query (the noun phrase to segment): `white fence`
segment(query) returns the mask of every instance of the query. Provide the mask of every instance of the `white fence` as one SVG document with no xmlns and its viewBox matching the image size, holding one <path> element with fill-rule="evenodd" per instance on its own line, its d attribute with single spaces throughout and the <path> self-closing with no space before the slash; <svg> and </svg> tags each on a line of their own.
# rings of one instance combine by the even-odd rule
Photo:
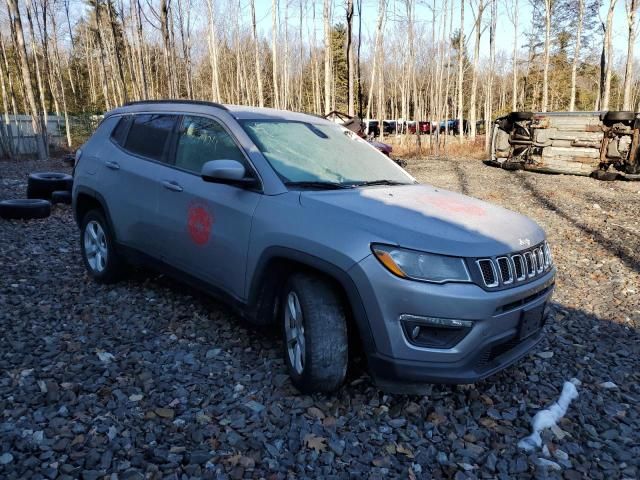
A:
<svg viewBox="0 0 640 480">
<path fill-rule="evenodd" d="M 37 153 L 37 146 L 30 115 L 9 115 L 10 124 L 5 126 L 7 134 L 3 141 L 1 146 L 3 151 L 9 145 L 4 143 L 11 141 L 12 149 L 15 154 L 33 154 Z M 66 141 L 65 125 L 63 116 L 49 115 L 47 119 L 47 133 L 50 145 L 55 146 L 64 145 Z M 4 117 L 2 119 L 4 124 Z"/>
</svg>

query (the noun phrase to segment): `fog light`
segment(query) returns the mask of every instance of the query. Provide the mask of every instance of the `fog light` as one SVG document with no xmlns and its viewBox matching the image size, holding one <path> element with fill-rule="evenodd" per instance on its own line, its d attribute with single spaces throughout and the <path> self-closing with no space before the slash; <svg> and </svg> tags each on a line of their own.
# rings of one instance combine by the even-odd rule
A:
<svg viewBox="0 0 640 480">
<path fill-rule="evenodd" d="M 400 320 L 404 322 L 414 322 L 436 327 L 457 329 L 462 328 L 469 328 L 473 326 L 473 322 L 468 320 L 452 319 L 432 317 L 420 316 L 407 314 L 400 315 Z"/>
<path fill-rule="evenodd" d="M 399 319 L 406 338 L 410 344 L 421 347 L 444 349 L 452 348 L 462 340 L 471 330 L 473 326 L 473 322 L 468 320 L 437 318 L 438 317 L 429 317 L 407 314 L 402 314 Z"/>
</svg>

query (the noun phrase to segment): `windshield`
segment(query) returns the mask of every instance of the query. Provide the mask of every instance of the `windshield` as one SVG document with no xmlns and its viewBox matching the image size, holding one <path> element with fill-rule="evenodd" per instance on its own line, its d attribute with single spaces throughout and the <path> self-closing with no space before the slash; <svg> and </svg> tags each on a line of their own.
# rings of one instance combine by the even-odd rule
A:
<svg viewBox="0 0 640 480">
<path fill-rule="evenodd" d="M 328 182 L 340 184 L 355 184 L 382 181 L 393 183 L 408 184 L 414 183 L 413 179 L 392 161 L 354 133 L 338 125 L 324 124 L 314 124 L 300 121 L 270 120 L 245 120 L 240 122 L 247 133 L 285 183 L 312 182 Z"/>
</svg>

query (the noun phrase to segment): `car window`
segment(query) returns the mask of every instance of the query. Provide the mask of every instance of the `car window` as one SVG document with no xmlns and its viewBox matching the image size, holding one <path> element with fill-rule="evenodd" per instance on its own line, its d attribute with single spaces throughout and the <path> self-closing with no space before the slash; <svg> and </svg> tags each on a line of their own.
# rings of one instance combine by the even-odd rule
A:
<svg viewBox="0 0 640 480">
<path fill-rule="evenodd" d="M 354 183 L 385 180 L 409 184 L 414 180 L 391 160 L 382 154 L 352 131 L 330 123 L 314 124 L 299 121 L 273 120 L 243 120 L 239 122 L 270 164 L 284 181 L 293 182 L 316 181 L 348 183 Z"/>
<path fill-rule="evenodd" d="M 245 157 L 232 138 L 217 121 L 208 118 L 195 116 L 185 116 L 181 122 L 176 150 L 175 166 L 199 174 L 204 163 L 214 160 L 235 160 L 241 163 L 247 168 Z"/>
<path fill-rule="evenodd" d="M 112 132 L 111 137 L 119 146 L 124 146 L 125 140 L 129 125 L 130 118 L 129 114 L 121 117 Z"/>
<path fill-rule="evenodd" d="M 177 115 L 142 114 L 134 116 L 126 141 L 125 148 L 133 153 L 147 157 L 156 160 L 162 161 L 164 150 L 177 119 Z"/>
</svg>

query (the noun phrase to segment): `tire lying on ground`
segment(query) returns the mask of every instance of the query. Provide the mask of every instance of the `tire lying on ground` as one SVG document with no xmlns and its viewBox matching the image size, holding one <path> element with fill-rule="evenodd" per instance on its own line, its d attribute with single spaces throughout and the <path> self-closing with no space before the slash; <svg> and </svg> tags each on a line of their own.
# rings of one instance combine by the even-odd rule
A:
<svg viewBox="0 0 640 480">
<path fill-rule="evenodd" d="M 517 121 L 530 120 L 533 118 L 534 114 L 533 112 L 510 112 L 508 116 L 511 121 Z"/>
<path fill-rule="evenodd" d="M 45 218 L 50 215 L 51 208 L 51 204 L 49 201 L 41 199 L 13 199 L 0 201 L 0 217 L 6 219 L 30 219 Z"/>
<path fill-rule="evenodd" d="M 31 173 L 28 178 L 27 197 L 31 199 L 42 199 L 49 200 L 53 191 L 71 191 L 73 180 L 72 176 L 64 173 L 54 172 L 39 172 L 37 173 Z"/>
<path fill-rule="evenodd" d="M 629 111 L 606 111 L 602 116 L 602 120 L 606 122 L 611 122 L 630 121 L 634 120 L 636 115 L 635 112 Z"/>
<path fill-rule="evenodd" d="M 72 195 L 70 191 L 54 191 L 51 195 L 51 204 L 64 204 L 69 205 L 72 201 Z"/>
</svg>

